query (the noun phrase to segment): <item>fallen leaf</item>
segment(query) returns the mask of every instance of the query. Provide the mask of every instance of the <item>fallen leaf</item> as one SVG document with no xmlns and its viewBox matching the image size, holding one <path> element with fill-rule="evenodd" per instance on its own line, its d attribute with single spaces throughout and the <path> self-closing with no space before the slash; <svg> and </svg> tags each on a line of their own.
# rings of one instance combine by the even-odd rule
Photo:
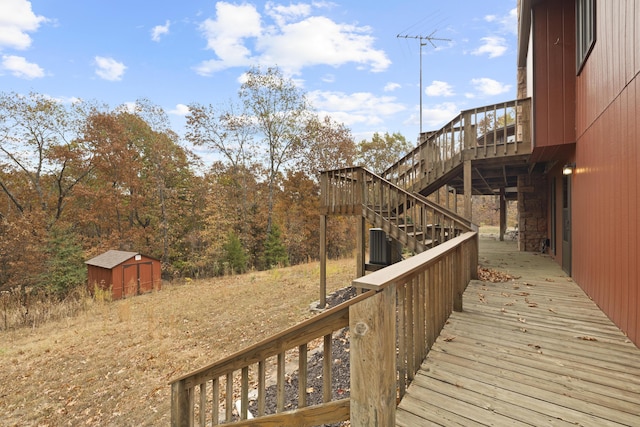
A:
<svg viewBox="0 0 640 427">
<path fill-rule="evenodd" d="M 597 339 L 593 337 L 589 336 L 578 336 L 577 338 L 582 340 L 589 341 L 597 341 Z"/>
<path fill-rule="evenodd" d="M 449 337 L 445 337 L 444 340 L 445 342 L 449 342 L 453 341 L 456 337 L 455 336 L 451 336 Z"/>
</svg>

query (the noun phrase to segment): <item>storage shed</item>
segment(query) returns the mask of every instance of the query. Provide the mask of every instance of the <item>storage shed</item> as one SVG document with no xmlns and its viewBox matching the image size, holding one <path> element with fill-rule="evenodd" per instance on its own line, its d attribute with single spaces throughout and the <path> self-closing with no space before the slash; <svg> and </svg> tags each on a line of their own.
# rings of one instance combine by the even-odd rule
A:
<svg viewBox="0 0 640 427">
<path fill-rule="evenodd" d="M 88 285 L 91 292 L 97 284 L 101 289 L 112 289 L 112 299 L 119 299 L 137 295 L 155 290 L 161 290 L 161 264 L 159 260 L 134 252 L 110 250 L 85 262 L 88 268 Z"/>
</svg>

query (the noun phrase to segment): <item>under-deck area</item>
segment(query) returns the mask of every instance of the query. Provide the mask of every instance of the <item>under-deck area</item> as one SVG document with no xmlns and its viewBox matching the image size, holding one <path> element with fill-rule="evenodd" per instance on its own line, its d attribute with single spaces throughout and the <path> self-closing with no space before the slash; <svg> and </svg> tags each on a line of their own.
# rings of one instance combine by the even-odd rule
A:
<svg viewBox="0 0 640 427">
<path fill-rule="evenodd" d="M 498 283 L 472 281 L 463 296 L 464 311 L 453 313 L 397 408 L 396 422 L 398 426 L 456 425 L 572 425 L 595 426 L 617 425 L 640 426 L 640 352 L 561 269 L 549 256 L 517 251 L 515 242 L 502 242 L 483 236 L 480 240 L 480 262 L 482 266 L 506 271 L 518 278 Z"/>
</svg>

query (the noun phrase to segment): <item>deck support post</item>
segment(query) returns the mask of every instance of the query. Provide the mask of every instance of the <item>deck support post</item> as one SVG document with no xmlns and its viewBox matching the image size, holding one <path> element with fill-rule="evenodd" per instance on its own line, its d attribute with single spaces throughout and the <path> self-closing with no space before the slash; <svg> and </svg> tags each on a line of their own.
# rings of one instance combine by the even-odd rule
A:
<svg viewBox="0 0 640 427">
<path fill-rule="evenodd" d="M 500 225 L 500 229 L 499 240 L 504 242 L 504 236 L 506 231 L 507 223 L 507 215 L 506 208 L 507 210 L 506 201 L 506 195 L 505 188 L 501 186 L 499 195 L 500 201 L 499 199 L 500 219 L 499 221 Z"/>
<path fill-rule="evenodd" d="M 465 160 L 463 166 L 464 193 L 464 214 L 465 218 L 471 221 L 472 219 L 472 173 L 471 160 Z"/>
<path fill-rule="evenodd" d="M 350 418 L 352 427 L 379 427 L 395 425 L 396 403 L 396 286 L 392 284 L 376 294 L 350 307 L 349 316 L 349 325 L 351 337 L 350 348 L 351 360 L 350 371 L 351 381 L 350 400 Z"/>
<path fill-rule="evenodd" d="M 356 262 L 357 266 L 356 277 L 361 277 L 365 275 L 365 255 L 366 247 L 365 243 L 366 223 L 364 216 L 359 216 L 361 217 L 357 217 L 357 247 Z"/>
<path fill-rule="evenodd" d="M 326 304 L 326 268 L 327 260 L 326 239 L 327 217 L 326 215 L 321 215 L 320 218 L 320 294 L 319 299 L 318 308 L 325 308 Z"/>
</svg>

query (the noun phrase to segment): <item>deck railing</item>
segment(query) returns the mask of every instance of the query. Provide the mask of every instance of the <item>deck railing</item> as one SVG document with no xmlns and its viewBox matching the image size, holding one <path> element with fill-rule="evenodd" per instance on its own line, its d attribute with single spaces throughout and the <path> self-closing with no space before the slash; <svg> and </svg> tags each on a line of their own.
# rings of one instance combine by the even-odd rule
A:
<svg viewBox="0 0 640 427">
<path fill-rule="evenodd" d="M 415 252 L 420 252 L 452 238 L 463 232 L 472 230 L 472 225 L 470 221 L 423 197 L 405 190 L 361 167 L 353 167 L 323 172 L 321 180 L 321 214 L 332 214 L 362 215 L 376 227 L 381 228 L 391 237 Z"/>
<path fill-rule="evenodd" d="M 211 365 L 172 381 L 171 422 L 173 426 L 217 425 L 222 422 L 240 426 L 311 426 L 349 420 L 352 426 L 393 425 L 395 421 L 395 408 L 452 310 L 462 310 L 462 294 L 468 283 L 477 274 L 477 232 L 467 232 L 432 249 L 355 280 L 353 284 L 366 292 L 313 318 Z M 331 374 L 331 351 L 332 334 L 348 326 L 350 334 L 350 394 L 348 398 L 334 399 Z M 307 373 L 309 349 L 318 338 L 323 341 L 323 404 L 307 406 Z M 286 410 L 284 399 L 287 359 L 298 368 L 298 408 Z M 274 357 L 277 413 L 266 415 L 267 372 Z M 249 420 L 249 401 L 252 394 L 256 395 L 257 417 Z"/>
<path fill-rule="evenodd" d="M 522 99 L 490 105 L 463 111 L 439 130 L 424 134 L 417 147 L 380 175 L 386 179 L 403 188 L 418 192 L 466 160 L 501 157 L 510 155 L 525 154 L 531 149 L 531 140 L 530 121 L 531 99 Z"/>
</svg>

